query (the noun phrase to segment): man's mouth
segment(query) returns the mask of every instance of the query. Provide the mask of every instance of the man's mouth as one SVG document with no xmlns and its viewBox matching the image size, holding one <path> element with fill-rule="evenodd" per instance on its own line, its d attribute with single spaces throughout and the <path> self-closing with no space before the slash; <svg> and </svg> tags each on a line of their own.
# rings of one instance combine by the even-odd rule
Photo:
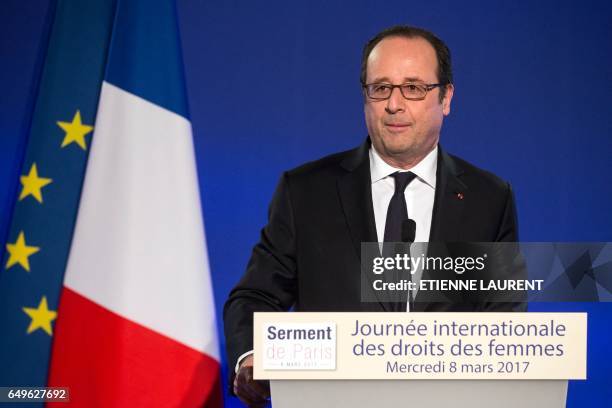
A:
<svg viewBox="0 0 612 408">
<path fill-rule="evenodd" d="M 390 122 L 384 124 L 387 129 L 393 132 L 397 132 L 402 131 L 413 125 L 411 123 L 395 122 Z"/>
</svg>

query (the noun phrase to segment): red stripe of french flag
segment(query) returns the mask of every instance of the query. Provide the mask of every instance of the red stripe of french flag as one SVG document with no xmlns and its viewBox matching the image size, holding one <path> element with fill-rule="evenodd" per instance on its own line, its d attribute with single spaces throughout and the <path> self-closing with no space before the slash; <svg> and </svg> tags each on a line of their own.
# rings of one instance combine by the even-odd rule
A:
<svg viewBox="0 0 612 408">
<path fill-rule="evenodd" d="M 60 307 L 62 318 L 57 322 L 56 331 L 64 333 L 54 343 L 49 386 L 69 386 L 71 406 L 103 407 L 122 406 L 156 406 L 205 407 L 222 406 L 219 378 L 219 364 L 215 359 L 165 336 L 130 321 L 112 312 L 69 289 L 64 287 Z M 48 406 L 65 407 L 64 403 L 57 402 Z M 69 327 L 77 327 L 81 330 L 70 330 Z"/>
</svg>

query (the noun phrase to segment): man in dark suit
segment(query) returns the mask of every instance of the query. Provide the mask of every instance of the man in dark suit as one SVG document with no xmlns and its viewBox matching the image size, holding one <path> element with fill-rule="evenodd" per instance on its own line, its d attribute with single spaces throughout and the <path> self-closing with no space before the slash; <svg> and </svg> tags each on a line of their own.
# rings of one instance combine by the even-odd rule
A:
<svg viewBox="0 0 612 408">
<path fill-rule="evenodd" d="M 252 345 L 253 311 L 286 311 L 292 308 L 299 311 L 389 311 L 384 302 L 361 302 L 360 257 L 362 242 L 399 241 L 397 220 L 409 216 L 416 221 L 415 241 L 443 242 L 468 241 L 479 242 L 518 241 L 513 197 L 510 185 L 495 176 L 443 151 L 438 142 L 444 116 L 449 114 L 454 90 L 449 49 L 431 32 L 413 27 L 399 26 L 384 30 L 366 44 L 363 55 L 361 80 L 364 92 L 364 110 L 369 137 L 360 147 L 315 161 L 283 174 L 271 203 L 268 224 L 262 231 L 261 240 L 255 247 L 245 275 L 230 294 L 224 309 L 225 329 L 229 364 L 236 364 L 237 374 L 233 382 L 233 391 L 247 406 L 263 405 L 269 393 L 265 383 L 252 380 Z M 458 310 L 451 304 L 421 302 L 413 304 L 414 311 Z"/>
</svg>

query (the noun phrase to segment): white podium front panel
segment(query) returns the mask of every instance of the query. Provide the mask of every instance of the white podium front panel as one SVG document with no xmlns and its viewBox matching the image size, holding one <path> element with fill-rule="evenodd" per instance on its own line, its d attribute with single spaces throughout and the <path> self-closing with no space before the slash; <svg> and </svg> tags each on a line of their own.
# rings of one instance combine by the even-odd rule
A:
<svg viewBox="0 0 612 408">
<path fill-rule="evenodd" d="M 396 407 L 436 408 L 443 407 L 494 408 L 565 408 L 568 382 L 563 380 L 411 380 L 404 381 L 390 380 L 272 380 L 271 385 L 273 408 L 310 408 L 373 407 L 377 408 Z"/>
</svg>

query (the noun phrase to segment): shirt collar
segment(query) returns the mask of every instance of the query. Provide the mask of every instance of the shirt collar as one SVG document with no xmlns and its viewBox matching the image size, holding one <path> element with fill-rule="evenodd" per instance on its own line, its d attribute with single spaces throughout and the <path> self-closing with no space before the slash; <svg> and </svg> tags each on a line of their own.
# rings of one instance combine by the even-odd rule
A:
<svg viewBox="0 0 612 408">
<path fill-rule="evenodd" d="M 434 149 L 422 159 L 419 163 L 409 170 L 415 174 L 419 179 L 431 187 L 435 189 L 436 183 L 436 175 L 438 156 L 438 146 L 436 145 Z M 371 179 L 372 183 L 379 181 L 398 171 L 402 172 L 407 170 L 405 170 L 393 167 L 384 161 L 377 152 L 372 144 L 369 151 Z"/>
</svg>

